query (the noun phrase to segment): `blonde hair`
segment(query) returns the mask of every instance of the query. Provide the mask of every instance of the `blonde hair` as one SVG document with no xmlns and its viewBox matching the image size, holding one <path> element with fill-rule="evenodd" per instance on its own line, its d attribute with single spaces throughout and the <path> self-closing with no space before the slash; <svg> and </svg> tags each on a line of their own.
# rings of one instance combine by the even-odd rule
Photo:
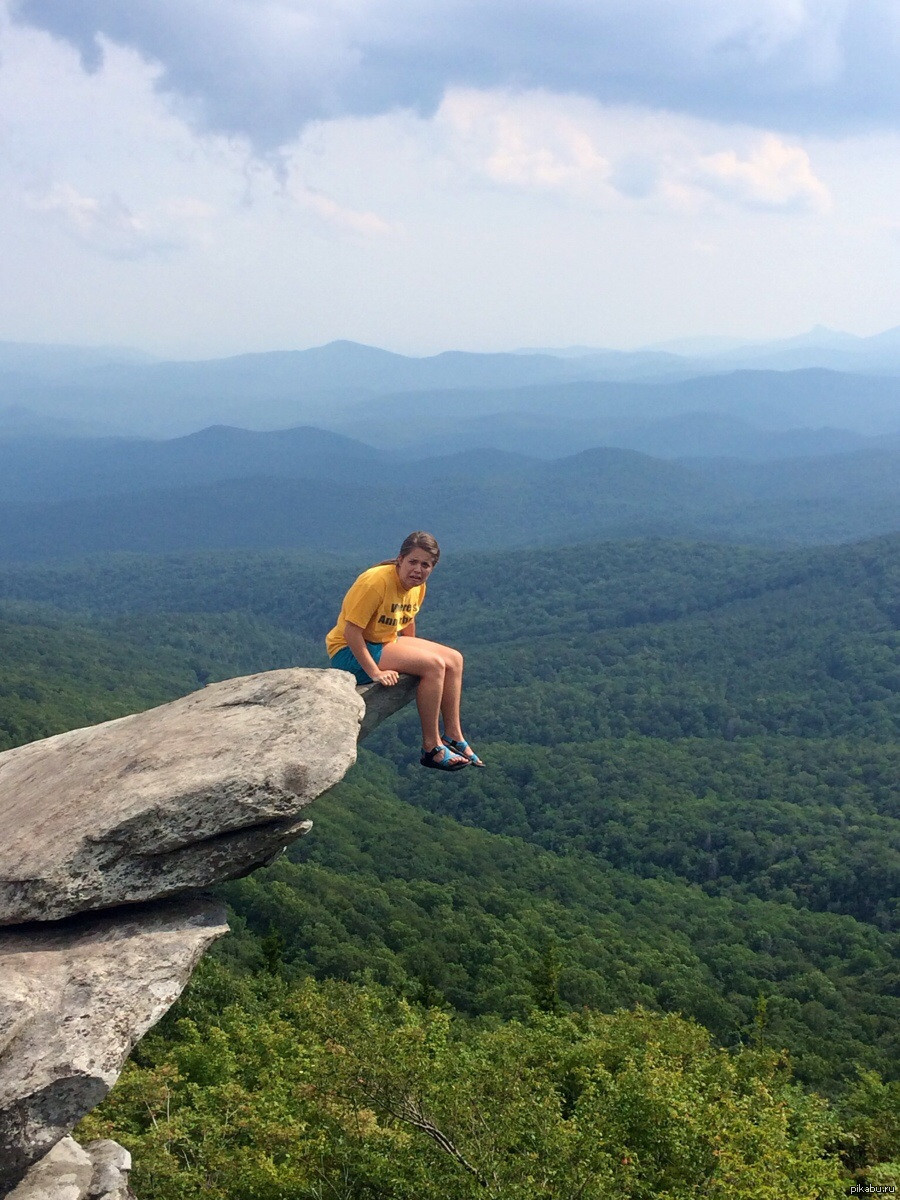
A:
<svg viewBox="0 0 900 1200">
<path fill-rule="evenodd" d="M 424 531 L 414 531 L 405 538 L 396 557 L 388 560 L 384 560 L 376 565 L 394 565 L 401 558 L 405 557 L 415 548 L 421 549 L 431 556 L 436 564 L 440 557 L 440 549 L 436 540 L 431 534 Z"/>
</svg>

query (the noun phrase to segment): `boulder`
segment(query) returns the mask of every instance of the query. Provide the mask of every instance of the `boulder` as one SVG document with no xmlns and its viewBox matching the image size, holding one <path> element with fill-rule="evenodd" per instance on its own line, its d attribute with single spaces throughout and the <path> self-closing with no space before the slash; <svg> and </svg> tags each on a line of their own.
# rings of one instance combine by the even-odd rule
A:
<svg viewBox="0 0 900 1200">
<path fill-rule="evenodd" d="M 69 1136 L 61 1140 L 38 1162 L 28 1171 L 27 1175 L 8 1196 L 8 1200 L 84 1200 L 92 1181 L 94 1168 L 90 1155 Z"/>
<path fill-rule="evenodd" d="M 356 757 L 356 741 L 413 698 L 418 679 L 403 675 L 396 687 L 356 687 L 351 675 L 339 671 L 294 669 L 229 680 L 150 711 L 54 737 L 0 754 L 0 927 L 0 1004 L 0 1198 L 15 1186 L 16 1200 L 126 1200 L 128 1153 L 111 1141 L 80 1148 L 67 1136 L 78 1120 L 105 1097 L 132 1047 L 175 1001 L 208 944 L 227 930 L 221 906 L 200 896 L 163 899 L 252 871 L 309 828 L 302 809 L 344 776 Z"/>
<path fill-rule="evenodd" d="M 402 674 L 394 687 L 385 687 L 379 684 L 368 684 L 356 689 L 365 702 L 365 711 L 358 735 L 360 741 L 366 737 L 382 722 L 414 699 L 419 681 L 418 677 Z"/>
<path fill-rule="evenodd" d="M 32 1166 L 19 1184 L 8 1194 L 8 1200 L 135 1200 L 128 1184 L 129 1173 L 131 1169 L 131 1154 L 115 1141 L 106 1140 L 94 1141 L 82 1147 L 70 1137 L 64 1137 L 39 1161 Z"/>
<path fill-rule="evenodd" d="M 222 905 L 208 898 L 191 897 L 138 906 L 0 933 L 0 1196 L 21 1180 L 27 1169 L 46 1155 L 108 1093 L 133 1045 L 168 1009 L 181 992 L 206 947 L 228 930 Z"/>
<path fill-rule="evenodd" d="M 287 669 L 225 681 L 146 712 L 35 742 L 0 754 L 0 925 L 62 918 L 75 913 L 168 896 L 248 873 L 309 828 L 301 813 L 313 799 L 341 779 L 353 762 L 365 703 L 348 673 L 331 669 Z"/>
<path fill-rule="evenodd" d="M 114 1141 L 107 1139 L 89 1142 L 83 1147 L 92 1162 L 93 1168 L 92 1177 L 86 1195 L 86 1200 L 129 1200 L 132 1196 L 128 1184 L 132 1161 L 130 1152 Z"/>
</svg>

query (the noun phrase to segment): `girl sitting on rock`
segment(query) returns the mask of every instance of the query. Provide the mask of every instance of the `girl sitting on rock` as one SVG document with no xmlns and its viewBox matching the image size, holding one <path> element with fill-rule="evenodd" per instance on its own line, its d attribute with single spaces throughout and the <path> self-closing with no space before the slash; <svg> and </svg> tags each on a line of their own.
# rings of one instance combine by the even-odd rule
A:
<svg viewBox="0 0 900 1200">
<path fill-rule="evenodd" d="M 468 765 L 485 766 L 465 740 L 459 720 L 464 657 L 454 649 L 416 636 L 415 619 L 424 599 L 427 580 L 439 559 L 440 551 L 437 542 L 428 532 L 416 531 L 404 539 L 396 559 L 387 560 L 361 573 L 345 596 L 337 622 L 326 638 L 326 648 L 333 667 L 351 672 L 360 684 L 375 682 L 387 686 L 396 685 L 400 673 L 418 676 L 417 705 L 422 727 L 422 766 L 453 772 Z M 439 718 L 443 719 L 443 736 L 440 727 Z"/>
</svg>

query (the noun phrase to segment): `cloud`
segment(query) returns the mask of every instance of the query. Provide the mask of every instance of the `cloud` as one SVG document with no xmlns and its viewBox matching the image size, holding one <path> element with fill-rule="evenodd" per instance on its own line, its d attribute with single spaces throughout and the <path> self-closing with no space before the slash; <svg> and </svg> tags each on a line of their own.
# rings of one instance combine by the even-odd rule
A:
<svg viewBox="0 0 900 1200">
<path fill-rule="evenodd" d="M 205 128 L 247 137 L 260 152 L 287 145 L 308 121 L 343 115 L 369 115 L 404 106 L 430 116 L 449 88 L 539 89 L 588 96 L 606 104 L 630 104 L 796 132 L 891 128 L 900 124 L 900 9 L 895 0 L 442 0 L 203 0 L 7 0 L 15 17 L 77 45 L 86 69 L 96 69 L 103 56 L 103 37 L 134 48 L 161 67 L 157 84 Z"/>
<path fill-rule="evenodd" d="M 595 190 L 604 184 L 611 166 L 599 151 L 590 125 L 552 98 L 539 93 L 512 94 L 465 89 L 449 92 L 438 113 L 438 124 L 454 141 L 458 156 L 496 183 L 529 189 L 582 193 Z"/>
<path fill-rule="evenodd" d="M 49 215 L 67 234 L 83 245 L 108 257 L 116 259 L 136 259 L 182 248 L 190 241 L 189 228 L 193 223 L 204 220 L 212 215 L 211 207 L 193 198 L 177 199 L 155 212 L 136 213 L 116 194 L 99 197 L 83 195 L 69 183 L 58 183 L 41 195 L 31 197 L 32 210 Z"/>
<path fill-rule="evenodd" d="M 634 108 L 605 106 L 578 98 L 555 96 L 549 93 L 463 90 L 448 91 L 435 120 L 459 166 L 500 185 L 524 190 L 565 195 L 604 209 L 621 208 L 622 202 L 651 202 L 655 207 L 690 213 L 711 200 L 742 208 L 786 212 L 824 212 L 831 206 L 828 188 L 817 178 L 806 150 L 774 135 L 734 129 L 671 114 L 650 114 Z"/>
<path fill-rule="evenodd" d="M 721 197 L 752 208 L 795 211 L 825 211 L 830 207 L 831 199 L 827 188 L 813 173 L 807 153 L 799 147 L 789 146 L 773 135 L 768 135 L 749 157 L 742 159 L 732 150 L 700 157 L 693 171 L 694 183 Z"/>
<path fill-rule="evenodd" d="M 297 205 L 318 217 L 325 225 L 333 228 L 342 233 L 349 233 L 365 239 L 387 236 L 395 232 L 395 226 L 374 212 L 357 210 L 341 204 L 332 197 L 321 191 L 296 182 L 290 185 L 288 190 L 290 195 Z"/>
<path fill-rule="evenodd" d="M 85 70 L 96 71 L 102 63 L 107 41 L 132 48 L 160 67 L 157 89 L 174 97 L 193 122 L 215 132 L 247 136 L 259 150 L 273 149 L 291 140 L 306 121 L 342 109 L 342 98 L 358 65 L 358 52 L 348 39 L 353 23 L 329 0 L 191 0 L 90 0 L 77 4 L 53 0 L 10 0 L 13 17 L 69 41 L 79 50 Z"/>
</svg>

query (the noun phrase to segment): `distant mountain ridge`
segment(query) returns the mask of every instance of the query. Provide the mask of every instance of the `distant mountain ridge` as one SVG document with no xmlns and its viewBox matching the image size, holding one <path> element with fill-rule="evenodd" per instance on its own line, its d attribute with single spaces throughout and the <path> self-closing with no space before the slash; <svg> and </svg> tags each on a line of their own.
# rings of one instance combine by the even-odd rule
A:
<svg viewBox="0 0 900 1200">
<path fill-rule="evenodd" d="M 353 412 L 386 398 L 452 394 L 454 404 L 463 392 L 479 393 L 490 411 L 511 406 L 494 392 L 587 385 L 622 390 L 623 404 L 629 389 L 659 388 L 683 409 L 707 410 L 708 403 L 686 402 L 683 390 L 698 390 L 701 379 L 721 381 L 710 385 L 713 392 L 727 391 L 733 372 L 794 374 L 806 369 L 853 375 L 862 390 L 878 381 L 885 388 L 900 379 L 900 330 L 863 339 L 821 331 L 799 338 L 701 353 L 701 342 L 690 355 L 660 348 L 620 351 L 576 347 L 554 352 L 480 353 L 453 351 L 417 358 L 343 340 L 306 350 L 243 354 L 228 358 L 184 362 L 144 360 L 133 351 L 67 347 L 39 347 L 0 342 L 0 409 L 28 410 L 39 422 L 85 422 L 120 434 L 165 437 L 189 433 L 211 424 L 231 424 L 263 430 L 307 423 L 336 427 Z M 814 417 L 811 425 L 831 423 Z M 789 386 L 803 387 L 799 377 Z"/>
<path fill-rule="evenodd" d="M 84 495 L 50 503 L 0 503 L 0 558 L 8 560 L 71 556 L 119 549 L 147 553 L 210 549 L 296 549 L 368 553 L 373 545 L 392 545 L 411 528 L 439 529 L 442 545 L 455 550 L 562 544 L 605 538 L 670 537 L 777 544 L 837 542 L 900 530 L 900 447 L 896 448 L 830 456 L 826 472 L 820 459 L 800 459 L 758 464 L 731 460 L 664 461 L 626 450 L 602 448 L 547 462 L 481 455 L 469 474 L 460 473 L 465 455 L 412 469 L 410 463 L 316 478 L 258 475 L 112 495 Z"/>
<path fill-rule="evenodd" d="M 713 362 L 721 366 L 726 360 L 729 366 L 782 370 L 800 369 L 806 367 L 817 367 L 854 373 L 893 374 L 900 372 L 900 326 L 865 338 L 819 326 L 804 334 L 767 343 L 750 344 L 734 351 L 713 355 Z"/>
<path fill-rule="evenodd" d="M 858 451 L 890 451 L 900 446 L 900 433 L 875 438 L 832 426 L 773 429 L 755 425 L 729 412 L 693 411 L 651 417 L 649 406 L 642 416 L 637 394 L 628 390 L 635 419 L 625 420 L 615 398 L 607 398 L 608 417 L 583 415 L 596 408 L 596 385 L 566 385 L 557 389 L 520 389 L 494 397 L 531 407 L 483 415 L 476 410 L 482 393 L 462 393 L 457 397 L 466 438 L 448 434 L 442 412 L 446 406 L 446 392 L 417 396 L 417 413 L 409 413 L 401 434 L 398 423 L 388 419 L 379 447 L 347 434 L 308 425 L 263 432 L 218 424 L 178 438 L 160 440 L 116 437 L 55 437 L 21 417 L 21 427 L 0 438 L 0 502 L 38 502 L 170 489 L 255 477 L 340 481 L 377 484 L 401 471 L 409 477 L 483 478 L 507 470 L 531 470 L 542 460 L 566 459 L 590 449 L 628 450 L 662 460 L 735 458 L 755 462 L 840 455 Z M 382 401 L 389 418 L 404 411 L 404 400 L 397 396 Z M 375 429 L 377 424 L 363 412 L 348 428 Z"/>
<path fill-rule="evenodd" d="M 852 449 L 853 435 L 874 436 L 900 434 L 900 378 L 848 375 L 817 369 L 792 372 L 742 371 L 662 382 L 567 381 L 504 389 L 463 389 L 380 396 L 359 401 L 327 420 L 328 427 L 341 431 L 367 430 L 369 439 L 378 445 L 414 444 L 445 431 L 447 413 L 464 422 L 468 442 L 534 454 L 559 455 L 603 444 L 650 450 L 640 439 L 653 424 L 700 414 L 717 414 L 756 427 L 757 432 L 772 433 L 829 428 L 849 431 L 841 449 Z M 693 445 L 672 450 L 666 457 L 705 452 Z M 529 431 L 528 440 L 520 440 L 520 430 Z"/>
<path fill-rule="evenodd" d="M 634 354 L 658 353 L 691 360 L 698 373 L 703 366 L 714 371 L 754 368 L 766 370 L 791 370 L 816 367 L 855 373 L 900 374 L 900 326 L 865 337 L 829 329 L 820 325 L 800 335 L 765 341 L 723 337 L 688 337 L 649 344 L 638 348 Z M 594 348 L 581 346 L 531 351 L 553 354 L 563 358 L 583 357 L 598 353 Z"/>
<path fill-rule="evenodd" d="M 0 407 L 11 403 L 47 416 L 101 420 L 123 432 L 162 436 L 191 432 L 210 423 L 240 424 L 262 429 L 305 422 L 318 423 L 356 401 L 432 389 L 499 388 L 607 377 L 611 369 L 609 361 L 571 364 L 553 356 L 448 352 L 426 358 L 412 358 L 349 342 L 336 342 L 309 350 L 274 352 L 195 362 L 163 362 L 144 364 L 106 362 L 74 368 L 65 379 L 49 378 L 37 371 L 30 374 L 4 372 L 0 360 Z M 625 377 L 642 374 L 632 355 L 626 355 Z M 679 375 L 689 372 L 674 358 Z M 659 356 L 644 356 L 656 365 Z"/>
<path fill-rule="evenodd" d="M 399 470 L 401 458 L 344 435 L 310 426 L 261 432 L 225 426 L 213 426 L 184 437 L 159 441 L 150 439 L 27 437 L 0 439 L 0 501 L 17 502 L 49 501 L 162 490 L 256 477 L 376 483 Z M 433 475 L 474 476 L 491 472 L 506 463 L 521 465 L 531 461 L 524 456 L 483 449 L 463 454 L 449 453 L 446 443 L 433 454 L 424 449 L 417 470 Z M 402 456 L 408 470 L 410 455 Z"/>
</svg>

